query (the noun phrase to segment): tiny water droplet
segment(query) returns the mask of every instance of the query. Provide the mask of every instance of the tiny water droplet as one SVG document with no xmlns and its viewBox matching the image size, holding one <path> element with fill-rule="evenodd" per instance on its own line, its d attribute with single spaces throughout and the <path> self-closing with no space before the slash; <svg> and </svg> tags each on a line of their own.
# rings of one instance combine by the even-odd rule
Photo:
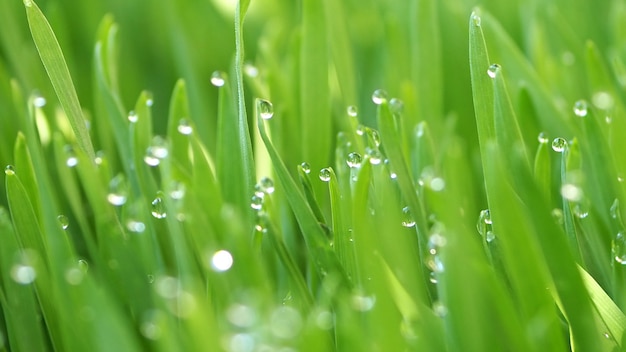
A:
<svg viewBox="0 0 626 352">
<path fill-rule="evenodd" d="M 616 219 L 619 217 L 619 200 L 616 198 L 612 204 L 610 208 L 610 214 L 611 218 Z"/>
<path fill-rule="evenodd" d="M 324 181 L 325 182 L 329 182 L 331 178 L 331 170 L 328 168 L 324 168 L 320 170 L 319 176 L 320 180 Z"/>
<path fill-rule="evenodd" d="M 351 168 L 358 168 L 361 166 L 362 158 L 360 154 L 356 152 L 350 152 L 348 156 L 346 161 L 347 165 Z"/>
<path fill-rule="evenodd" d="M 496 76 L 500 70 L 501 66 L 498 64 L 494 64 L 490 65 L 487 71 L 488 74 L 490 78 L 495 78 Z"/>
<path fill-rule="evenodd" d="M 32 7 L 33 3 L 32 4 L 32 0 L 24 0 L 23 2 L 26 7 Z"/>
<path fill-rule="evenodd" d="M 261 210 L 263 205 L 263 200 L 265 199 L 261 196 L 257 194 L 256 194 L 252 196 L 251 201 L 251 208 L 255 209 L 256 210 Z"/>
<path fill-rule="evenodd" d="M 220 87 L 224 86 L 225 82 L 225 75 L 223 72 L 219 71 L 214 71 L 211 76 L 210 80 L 212 85 L 216 87 Z"/>
<path fill-rule="evenodd" d="M 549 142 L 549 138 L 547 137 L 545 132 L 541 132 L 540 134 L 539 132 L 538 139 L 539 143 L 543 144 L 547 144 Z"/>
<path fill-rule="evenodd" d="M 485 240 L 489 243 L 493 241 L 496 237 L 493 231 L 487 231 L 485 235 Z"/>
<path fill-rule="evenodd" d="M 577 202 L 581 200 L 583 196 L 583 192 L 581 188 L 576 185 L 569 183 L 567 183 L 562 185 L 561 190 L 561 195 L 566 199 L 570 201 Z"/>
<path fill-rule="evenodd" d="M 126 224 L 126 228 L 130 231 L 136 233 L 142 233 L 145 231 L 146 227 L 144 223 L 139 221 L 133 220 L 129 220 Z"/>
<path fill-rule="evenodd" d="M 148 107 L 152 107 L 154 103 L 153 96 L 152 92 L 146 92 L 146 106 Z"/>
<path fill-rule="evenodd" d="M 179 120 L 179 123 L 177 127 L 178 132 L 184 135 L 189 135 L 193 132 L 193 128 L 188 120 L 184 118 L 183 118 Z"/>
<path fill-rule="evenodd" d="M 474 25 L 480 27 L 481 25 L 481 18 L 478 14 L 474 13 L 472 13 L 471 18 Z"/>
<path fill-rule="evenodd" d="M 151 203 L 151 215 L 157 219 L 161 219 L 166 218 L 167 214 L 166 212 L 165 205 L 161 197 L 156 197 Z"/>
<path fill-rule="evenodd" d="M 436 273 L 431 271 L 429 275 L 429 279 L 431 283 L 436 284 L 438 283 L 437 276 L 436 278 Z"/>
<path fill-rule="evenodd" d="M 573 110 L 576 116 L 583 117 L 587 116 L 588 110 L 588 105 L 586 101 L 584 100 L 577 100 L 574 105 Z"/>
<path fill-rule="evenodd" d="M 5 175 L 10 176 L 14 175 L 15 173 L 15 171 L 14 166 L 10 165 L 7 165 L 5 168 Z"/>
<path fill-rule="evenodd" d="M 558 208 L 554 208 L 551 212 L 551 214 L 555 222 L 556 223 L 562 226 L 564 217 L 562 209 Z"/>
<path fill-rule="evenodd" d="M 33 105 L 38 108 L 41 108 L 45 106 L 47 102 L 45 98 L 39 92 L 35 92 L 33 95 Z"/>
<path fill-rule="evenodd" d="M 441 302 L 439 301 L 437 301 L 433 303 L 433 311 L 435 315 L 441 318 L 445 317 L 447 315 L 448 311 L 447 307 Z"/>
<path fill-rule="evenodd" d="M 615 237 L 612 244 L 612 251 L 615 261 L 621 265 L 626 265 L 626 240 L 625 235 L 623 231 L 619 231 Z"/>
<path fill-rule="evenodd" d="M 58 215 L 57 217 L 57 221 L 62 230 L 66 230 L 69 226 L 69 221 L 66 215 Z"/>
<path fill-rule="evenodd" d="M 599 91 L 595 93 L 594 93 L 592 97 L 592 101 L 593 105 L 600 109 L 604 110 L 608 110 L 614 107 L 614 101 L 612 96 L 610 93 L 603 91 Z"/>
<path fill-rule="evenodd" d="M 607 332 L 606 331 L 603 335 L 606 339 L 610 339 L 611 337 L 609 333 Z"/>
<path fill-rule="evenodd" d="M 270 101 L 263 99 L 258 99 L 257 103 L 258 105 L 259 113 L 261 117 L 261 118 L 266 120 L 271 119 L 274 113 L 273 109 L 273 105 Z"/>
<path fill-rule="evenodd" d="M 131 110 L 128 114 L 128 120 L 132 123 L 136 123 L 138 120 L 138 116 L 134 110 Z"/>
<path fill-rule="evenodd" d="M 347 114 L 352 117 L 357 117 L 358 113 L 358 110 L 356 106 L 352 105 L 351 105 L 347 107 Z"/>
<path fill-rule="evenodd" d="M 250 63 L 245 63 L 244 66 L 244 73 L 248 76 L 252 78 L 256 78 L 259 74 L 259 70 L 257 67 Z"/>
<path fill-rule="evenodd" d="M 358 126 L 357 124 L 356 134 L 360 136 L 364 135 L 366 128 L 366 127 L 360 124 Z"/>
<path fill-rule="evenodd" d="M 89 268 L 89 265 L 87 261 L 83 259 L 79 259 L 77 263 L 78 267 L 83 273 L 87 273 Z"/>
<path fill-rule="evenodd" d="M 159 136 L 155 136 L 152 141 L 152 145 L 147 148 L 146 153 L 144 157 L 144 161 L 147 165 L 152 166 L 158 166 L 160 163 L 160 161 L 168 156 L 169 152 L 167 148 L 165 140 Z"/>
<path fill-rule="evenodd" d="M 421 138 L 424 136 L 426 127 L 426 122 L 424 121 L 420 121 L 422 122 L 419 122 L 416 128 L 416 136 L 417 138 Z"/>
<path fill-rule="evenodd" d="M 68 145 L 67 144 L 64 148 L 67 157 L 66 162 L 66 166 L 70 167 L 71 168 L 75 167 L 78 163 L 78 159 L 75 155 L 72 146 Z"/>
<path fill-rule="evenodd" d="M 274 183 L 272 179 L 268 177 L 263 177 L 259 182 L 260 189 L 264 192 L 268 194 L 272 194 L 275 190 Z"/>
<path fill-rule="evenodd" d="M 105 157 L 104 152 L 100 150 L 101 151 L 96 152 L 96 155 L 94 160 L 95 164 L 99 166 L 103 164 L 105 160 Z"/>
<path fill-rule="evenodd" d="M 378 131 L 376 129 L 368 128 L 367 131 L 368 135 L 372 142 L 373 142 L 374 146 L 379 147 L 381 143 L 380 135 Z"/>
<path fill-rule="evenodd" d="M 109 194 L 107 195 L 107 199 L 109 203 L 115 206 L 120 206 L 126 203 L 128 193 L 128 189 L 126 181 L 124 176 L 121 172 L 113 178 L 109 183 Z"/>
<path fill-rule="evenodd" d="M 392 98 L 389 102 L 390 109 L 392 113 L 399 114 L 401 114 L 403 112 L 404 108 L 404 102 L 401 100 L 397 98 Z"/>
<path fill-rule="evenodd" d="M 417 224 L 416 223 L 411 212 L 409 207 L 407 206 L 402 209 L 402 217 L 403 215 L 402 222 L 402 226 L 406 227 L 408 228 L 413 227 Z"/>
<path fill-rule="evenodd" d="M 215 271 L 222 272 L 229 270 L 232 266 L 234 261 L 231 253 L 225 250 L 220 250 L 213 254 L 211 261 L 211 266 Z"/>
<path fill-rule="evenodd" d="M 24 285 L 30 284 L 35 281 L 37 274 L 33 266 L 22 264 L 15 264 L 11 269 L 11 277 L 15 282 L 19 284 Z"/>
<path fill-rule="evenodd" d="M 563 138 L 558 137 L 554 139 L 552 143 L 552 148 L 555 152 L 559 152 L 560 153 L 564 151 L 567 146 L 567 141 Z"/>
<path fill-rule="evenodd" d="M 386 102 L 387 102 L 388 96 L 387 92 L 382 89 L 378 89 L 373 92 L 372 96 L 372 100 L 376 105 L 380 105 Z"/>
<path fill-rule="evenodd" d="M 572 211 L 575 216 L 580 219 L 584 219 L 584 218 L 588 217 L 589 214 L 587 209 L 582 205 L 580 204 L 576 204 L 573 209 Z"/>
<path fill-rule="evenodd" d="M 366 155 L 370 156 L 369 157 L 369 160 L 372 165 L 379 165 L 382 161 L 382 155 L 378 150 L 369 148 L 366 148 Z"/>
<path fill-rule="evenodd" d="M 306 162 L 302 162 L 300 165 L 300 166 L 305 173 L 308 174 L 310 173 L 311 169 L 310 165 Z"/>
</svg>

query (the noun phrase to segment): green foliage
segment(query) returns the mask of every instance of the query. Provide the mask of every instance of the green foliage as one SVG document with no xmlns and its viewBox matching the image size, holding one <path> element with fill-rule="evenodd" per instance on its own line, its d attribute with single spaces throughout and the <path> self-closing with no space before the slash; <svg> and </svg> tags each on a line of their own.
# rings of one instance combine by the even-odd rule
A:
<svg viewBox="0 0 626 352">
<path fill-rule="evenodd" d="M 308 351 L 617 351 L 626 349 L 626 231 L 622 218 L 626 192 L 626 137 L 626 50 L 623 27 L 626 11 L 623 1 L 430 1 L 242 0 L 229 9 L 224 1 L 161 1 L 151 5 L 119 0 L 87 5 L 81 1 L 1 1 L 0 5 L 0 164 L 7 165 L 0 189 L 0 345 L 1 351 L 138 351 L 255 350 Z"/>
</svg>

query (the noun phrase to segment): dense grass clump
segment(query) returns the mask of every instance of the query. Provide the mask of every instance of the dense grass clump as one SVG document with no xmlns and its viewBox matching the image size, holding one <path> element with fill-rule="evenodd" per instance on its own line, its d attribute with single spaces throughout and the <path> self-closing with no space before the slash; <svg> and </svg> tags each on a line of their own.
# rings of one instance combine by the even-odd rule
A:
<svg viewBox="0 0 626 352">
<path fill-rule="evenodd" d="M 626 192 L 626 6 L 622 0 L 476 1 L 240 0 L 235 9 L 222 1 L 103 1 L 0 1 L 0 164 L 6 166 L 0 194 L 0 349 L 8 351 L 329 351 L 618 351 L 626 349 L 626 231 L 622 218 Z"/>
</svg>

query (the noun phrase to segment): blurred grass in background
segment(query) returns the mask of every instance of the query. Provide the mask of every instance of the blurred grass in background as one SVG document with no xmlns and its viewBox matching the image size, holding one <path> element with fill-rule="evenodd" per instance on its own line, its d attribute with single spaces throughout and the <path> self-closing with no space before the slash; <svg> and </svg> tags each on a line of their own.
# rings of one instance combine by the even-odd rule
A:
<svg viewBox="0 0 626 352">
<path fill-rule="evenodd" d="M 8 165 L 0 191 L 0 263 L 1 347 L 5 350 L 217 350 L 244 351 L 287 350 L 619 351 L 625 343 L 626 241 L 620 205 L 625 203 L 625 172 L 626 3 L 622 1 L 374 1 L 241 1 L 238 7 L 226 1 L 83 2 L 71 0 L 24 2 L 4 0 L 0 7 L 0 164 Z M 66 62 L 75 87 L 70 85 L 62 63 Z M 46 17 L 64 54 L 60 56 Z"/>
</svg>

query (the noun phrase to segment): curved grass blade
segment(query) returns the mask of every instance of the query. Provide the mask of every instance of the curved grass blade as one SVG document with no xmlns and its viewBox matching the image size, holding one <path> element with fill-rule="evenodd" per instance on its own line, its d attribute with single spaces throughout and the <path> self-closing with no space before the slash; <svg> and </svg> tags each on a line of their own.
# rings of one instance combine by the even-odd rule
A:
<svg viewBox="0 0 626 352">
<path fill-rule="evenodd" d="M 31 0 L 24 0 L 29 25 L 33 39 L 39 53 L 41 59 L 63 109 L 65 112 L 76 136 L 79 147 L 88 155 L 92 161 L 95 157 L 95 153 L 85 122 L 77 95 L 66 63 L 64 59 L 62 51 L 50 25 L 38 6 Z"/>
<path fill-rule="evenodd" d="M 179 80 L 176 84 L 171 98 L 168 122 L 168 138 L 170 142 L 170 149 L 171 157 L 175 169 L 188 177 L 191 173 L 191 165 L 189 157 L 189 134 L 194 133 L 194 128 L 190 117 L 188 96 L 185 80 Z"/>
</svg>

